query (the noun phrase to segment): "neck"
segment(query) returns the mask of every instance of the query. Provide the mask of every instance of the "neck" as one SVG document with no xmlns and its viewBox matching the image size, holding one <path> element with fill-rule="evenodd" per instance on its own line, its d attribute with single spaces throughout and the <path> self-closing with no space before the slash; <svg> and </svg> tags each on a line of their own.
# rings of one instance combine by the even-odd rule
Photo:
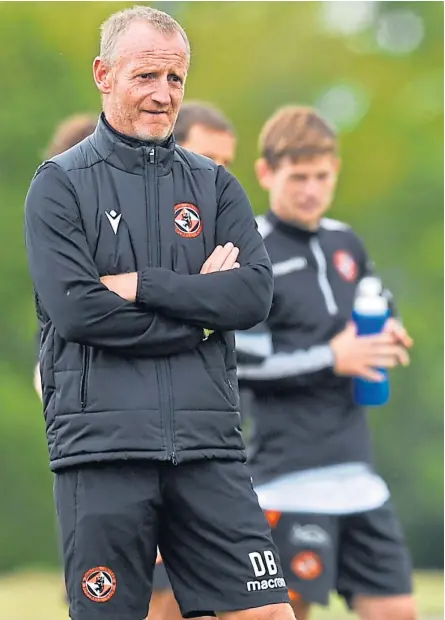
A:
<svg viewBox="0 0 445 620">
<path fill-rule="evenodd" d="M 108 119 L 105 113 L 106 112 L 102 112 L 102 118 L 107 128 L 120 138 L 123 141 L 131 145 L 140 146 L 142 145 L 147 146 L 161 146 L 166 144 L 169 140 L 170 136 L 163 140 L 162 141 L 154 139 L 143 139 L 136 136 L 132 136 L 124 133 L 120 131 L 113 125 L 113 121 Z"/>
<path fill-rule="evenodd" d="M 304 230 L 311 232 L 315 232 L 319 229 L 320 223 L 320 218 L 312 222 L 304 222 L 298 219 L 299 218 L 292 217 L 282 214 L 279 210 L 275 210 L 272 205 L 271 210 L 275 216 L 284 223 L 298 228 Z"/>
</svg>

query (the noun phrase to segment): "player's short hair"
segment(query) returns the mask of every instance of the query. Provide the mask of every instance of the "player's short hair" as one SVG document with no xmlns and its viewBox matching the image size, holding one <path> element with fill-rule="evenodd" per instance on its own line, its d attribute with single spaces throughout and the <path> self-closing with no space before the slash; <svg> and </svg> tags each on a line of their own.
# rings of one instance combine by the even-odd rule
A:
<svg viewBox="0 0 445 620">
<path fill-rule="evenodd" d="M 64 119 L 56 128 L 54 134 L 45 152 L 45 158 L 51 158 L 65 151 L 74 146 L 93 133 L 96 127 L 98 120 L 98 116 L 91 114 L 77 114 Z"/>
<path fill-rule="evenodd" d="M 314 108 L 301 106 L 286 106 L 276 111 L 267 121 L 260 132 L 259 145 L 260 156 L 265 159 L 271 168 L 275 168 L 283 157 L 288 157 L 293 161 L 312 159 L 320 155 L 329 154 L 336 156 L 338 152 L 338 141 L 335 129 Z"/>
<path fill-rule="evenodd" d="M 176 20 L 165 12 L 146 6 L 135 6 L 114 13 L 103 22 L 101 26 L 100 56 L 105 63 L 111 66 L 116 59 L 115 54 L 118 40 L 131 24 L 137 22 L 144 22 L 152 26 L 159 32 L 166 35 L 171 35 L 177 32 L 181 35 L 187 47 L 188 54 L 190 55 L 190 46 L 187 35 L 184 30 Z"/>
<path fill-rule="evenodd" d="M 197 124 L 211 130 L 225 132 L 235 136 L 235 131 L 233 126 L 223 113 L 223 112 L 208 103 L 195 101 L 189 101 L 182 104 L 177 119 L 174 130 L 175 139 L 180 144 L 184 143 L 188 138 L 191 128 Z"/>
</svg>

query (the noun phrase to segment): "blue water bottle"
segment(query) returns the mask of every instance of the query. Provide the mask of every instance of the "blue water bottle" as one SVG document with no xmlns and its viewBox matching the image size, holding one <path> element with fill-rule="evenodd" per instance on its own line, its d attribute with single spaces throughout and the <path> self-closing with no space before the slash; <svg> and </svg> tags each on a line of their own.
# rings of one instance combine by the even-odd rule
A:
<svg viewBox="0 0 445 620">
<path fill-rule="evenodd" d="M 389 315 L 388 302 L 382 295 L 382 285 L 380 279 L 376 277 L 365 277 L 359 282 L 355 299 L 352 317 L 357 327 L 358 335 L 366 335 L 377 334 L 381 332 Z M 387 369 L 377 369 L 385 378 L 381 381 L 371 381 L 360 378 L 353 378 L 353 398 L 358 405 L 367 406 L 381 406 L 388 402 L 390 395 L 389 379 Z"/>
</svg>

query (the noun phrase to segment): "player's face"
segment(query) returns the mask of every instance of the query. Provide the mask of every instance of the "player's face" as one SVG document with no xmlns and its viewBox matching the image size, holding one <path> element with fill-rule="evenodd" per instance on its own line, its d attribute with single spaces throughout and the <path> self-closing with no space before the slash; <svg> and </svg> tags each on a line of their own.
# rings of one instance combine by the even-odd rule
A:
<svg viewBox="0 0 445 620">
<path fill-rule="evenodd" d="M 215 161 L 218 165 L 222 165 L 229 168 L 233 161 L 235 156 L 236 146 L 236 139 L 231 133 L 224 131 L 217 131 L 198 124 L 191 127 L 186 140 L 180 145 L 193 152 L 206 156 Z"/>
<path fill-rule="evenodd" d="M 317 228 L 321 219 L 330 206 L 332 202 L 337 181 L 337 177 L 340 166 L 340 161 L 332 155 L 323 155 L 310 159 L 295 162 L 285 156 L 273 170 L 264 160 L 259 160 L 256 165 L 258 179 L 263 188 L 269 192 L 271 208 L 277 216 L 286 221 L 292 222 L 305 228 L 312 230 Z"/>
<path fill-rule="evenodd" d="M 159 143 L 163 142 L 172 132 L 184 94 L 184 88 L 189 61 L 187 46 L 179 32 L 168 35 L 159 32 L 145 22 L 135 22 L 122 34 L 117 43 L 115 63 L 109 68 L 100 57 L 95 59 L 93 70 L 96 83 L 103 96 L 103 107 L 107 119 L 115 129 L 130 136 Z"/>
</svg>

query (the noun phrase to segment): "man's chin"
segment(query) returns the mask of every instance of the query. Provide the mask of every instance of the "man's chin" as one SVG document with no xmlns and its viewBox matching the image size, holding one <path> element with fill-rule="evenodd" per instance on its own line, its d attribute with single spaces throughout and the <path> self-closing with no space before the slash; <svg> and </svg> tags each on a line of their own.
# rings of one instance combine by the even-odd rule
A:
<svg viewBox="0 0 445 620">
<path fill-rule="evenodd" d="M 158 145 L 164 142 L 168 139 L 172 132 L 172 128 L 167 128 L 159 129 L 161 128 L 137 127 L 137 138 L 141 140 L 152 142 Z"/>
<path fill-rule="evenodd" d="M 295 212 L 295 218 L 301 227 L 310 230 L 314 230 L 318 228 L 321 219 L 323 215 L 323 212 L 316 212 L 312 214 L 308 214 L 307 212 Z"/>
</svg>

